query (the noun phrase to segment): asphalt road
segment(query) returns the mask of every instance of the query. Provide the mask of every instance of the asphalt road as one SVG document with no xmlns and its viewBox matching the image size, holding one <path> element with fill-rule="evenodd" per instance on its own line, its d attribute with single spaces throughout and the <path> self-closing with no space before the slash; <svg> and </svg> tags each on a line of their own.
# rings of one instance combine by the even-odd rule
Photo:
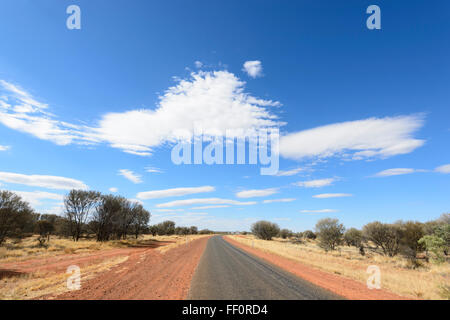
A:
<svg viewBox="0 0 450 320">
<path fill-rule="evenodd" d="M 246 252 L 232 245 L 219 236 L 213 236 L 208 242 L 205 250 L 197 268 L 191 283 L 188 299 L 223 300 L 304 300 L 333 299 L 344 299 L 335 294 L 316 286 Z"/>
</svg>

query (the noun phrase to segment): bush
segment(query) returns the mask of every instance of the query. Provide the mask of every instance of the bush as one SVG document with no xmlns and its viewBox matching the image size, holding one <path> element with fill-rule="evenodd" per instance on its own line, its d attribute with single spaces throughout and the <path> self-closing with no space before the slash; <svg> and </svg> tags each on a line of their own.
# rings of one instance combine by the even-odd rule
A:
<svg viewBox="0 0 450 320">
<path fill-rule="evenodd" d="M 302 233 L 302 237 L 306 239 L 310 239 L 312 240 L 316 239 L 316 235 L 313 231 L 309 230 L 307 230 Z"/>
<path fill-rule="evenodd" d="M 33 226 L 33 218 L 35 215 L 27 202 L 23 201 L 20 196 L 8 191 L 0 191 L 0 246 L 5 241 L 6 237 L 18 236 L 19 238 L 25 232 L 31 232 L 34 230 L 27 230 L 30 225 Z"/>
<path fill-rule="evenodd" d="M 326 218 L 318 221 L 316 225 L 316 230 L 319 241 L 319 246 L 325 249 L 326 251 L 331 250 L 335 250 L 337 246 L 341 244 L 343 236 L 345 229 L 343 225 L 339 223 L 338 219 Z"/>
<path fill-rule="evenodd" d="M 445 261 L 444 252 L 446 245 L 445 246 L 445 241 L 441 238 L 435 235 L 427 235 L 418 240 L 419 244 L 423 245 L 427 251 L 433 253 L 433 260 L 438 263 L 441 263 Z"/>
<path fill-rule="evenodd" d="M 283 229 L 279 232 L 279 236 L 284 239 L 286 239 L 292 236 L 293 232 L 287 229 Z"/>
<path fill-rule="evenodd" d="M 399 251 L 401 236 L 401 231 L 399 227 L 395 225 L 385 224 L 377 221 L 368 224 L 363 227 L 363 233 L 366 238 L 371 241 L 376 245 L 382 248 L 384 254 L 392 257 L 396 255 Z"/>
<path fill-rule="evenodd" d="M 273 236 L 274 237 L 279 234 L 280 230 L 280 229 L 277 224 L 272 223 L 267 221 L 258 221 L 252 225 L 252 233 L 257 237 L 264 240 L 271 240 Z"/>
<path fill-rule="evenodd" d="M 398 225 L 401 230 L 400 250 L 403 255 L 412 260 L 415 261 L 418 252 L 423 251 L 424 246 L 418 242 L 424 235 L 424 227 L 422 223 L 409 221 L 404 223 L 399 223 Z"/>
<path fill-rule="evenodd" d="M 359 248 L 362 246 L 363 240 L 363 232 L 355 228 L 351 228 L 347 230 L 344 235 L 344 240 L 348 247 L 349 246 L 353 246 Z"/>
</svg>

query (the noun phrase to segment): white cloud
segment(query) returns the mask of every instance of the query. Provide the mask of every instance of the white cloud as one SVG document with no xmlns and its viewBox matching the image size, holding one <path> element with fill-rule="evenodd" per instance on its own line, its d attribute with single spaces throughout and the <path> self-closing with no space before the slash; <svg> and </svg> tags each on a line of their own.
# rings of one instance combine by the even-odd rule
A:
<svg viewBox="0 0 450 320">
<path fill-rule="evenodd" d="M 332 209 L 321 209 L 317 210 L 302 210 L 299 212 L 304 213 L 331 213 L 338 212 L 338 210 Z"/>
<path fill-rule="evenodd" d="M 155 211 L 160 212 L 166 212 L 171 213 L 177 211 L 184 211 L 184 209 L 155 209 Z"/>
<path fill-rule="evenodd" d="M 63 201 L 64 196 L 59 194 L 52 193 L 39 191 L 30 192 L 24 191 L 11 191 L 14 193 L 20 196 L 24 200 L 28 202 L 29 202 L 32 207 L 37 207 L 41 205 L 42 205 L 41 200 L 52 200 Z"/>
<path fill-rule="evenodd" d="M 322 194 L 314 195 L 313 198 L 317 198 L 321 199 L 326 198 L 334 198 L 345 197 L 349 197 L 353 196 L 352 194 L 342 193 L 326 193 Z"/>
<path fill-rule="evenodd" d="M 200 210 L 209 209 L 224 208 L 231 207 L 228 205 L 213 205 L 211 206 L 206 206 L 192 207 L 191 210 Z"/>
<path fill-rule="evenodd" d="M 296 183 L 294 183 L 294 185 L 307 188 L 318 188 L 328 186 L 332 184 L 335 180 L 334 178 L 328 178 L 326 179 L 321 179 L 305 181 L 301 181 Z"/>
<path fill-rule="evenodd" d="M 30 134 L 42 140 L 47 140 L 59 145 L 65 145 L 73 143 L 84 144 L 90 144 L 100 141 L 95 133 L 89 128 L 85 126 L 76 125 L 57 120 L 55 120 L 53 115 L 47 112 L 48 105 L 37 101 L 29 93 L 15 85 L 0 79 L 0 92 L 4 93 L 0 98 L 2 102 L 0 105 L 0 123 L 12 129 Z M 5 100 L 10 102 L 6 104 Z"/>
<path fill-rule="evenodd" d="M 117 193 L 118 192 L 118 188 L 115 187 L 111 187 L 110 189 L 109 187 L 109 191 L 113 193 Z"/>
<path fill-rule="evenodd" d="M 190 79 L 182 80 L 175 86 L 168 89 L 160 98 L 159 104 L 156 110 L 142 109 L 118 113 L 109 113 L 103 116 L 99 123 L 99 127 L 95 129 L 105 142 L 109 142 L 112 147 L 118 148 L 124 151 L 140 155 L 150 155 L 153 148 L 168 142 L 173 142 L 189 133 L 193 132 L 194 128 L 202 128 L 203 134 L 212 136 L 223 135 L 226 130 L 248 130 L 272 127 L 280 125 L 276 116 L 265 107 L 272 106 L 279 106 L 280 102 L 258 99 L 244 92 L 245 83 L 241 81 L 232 73 L 225 71 L 201 72 L 192 73 Z"/>
<path fill-rule="evenodd" d="M 441 173 L 447 174 L 450 173 L 450 164 L 445 164 L 447 165 L 443 165 L 436 168 L 435 171 Z"/>
<path fill-rule="evenodd" d="M 130 181 L 136 184 L 142 183 L 142 180 L 140 175 L 136 174 L 132 171 L 127 169 L 122 169 L 120 170 L 119 171 L 119 175 L 123 176 L 124 177 Z"/>
<path fill-rule="evenodd" d="M 277 176 L 292 176 L 298 174 L 300 172 L 305 170 L 305 169 L 300 167 L 298 168 L 297 168 L 285 171 L 281 170 L 280 169 L 276 175 Z"/>
<path fill-rule="evenodd" d="M 29 93 L 0 79 L 0 123 L 12 129 L 28 133 L 40 139 L 47 140 L 60 145 L 75 144 L 95 144 L 103 142 L 128 153 L 143 156 L 151 156 L 152 149 L 176 141 L 196 129 L 201 128 L 204 135 L 216 136 L 225 134 L 225 130 L 252 130 L 279 126 L 283 123 L 266 107 L 282 105 L 275 101 L 259 99 L 245 92 L 245 83 L 228 71 L 218 71 L 208 72 L 201 71 L 191 73 L 190 77 L 167 89 L 160 99 L 156 109 L 140 109 L 116 113 L 108 113 L 102 116 L 97 126 L 77 125 L 57 120 L 54 116 L 46 111 L 48 106 L 33 99 Z"/>
<path fill-rule="evenodd" d="M 145 170 L 146 172 L 151 173 L 162 173 L 162 172 L 159 168 L 151 167 L 146 167 Z"/>
<path fill-rule="evenodd" d="M 127 200 L 133 203 L 138 203 L 136 204 L 144 205 L 144 204 L 141 200 L 132 198 L 131 198 Z"/>
<path fill-rule="evenodd" d="M 297 200 L 294 198 L 283 198 L 281 199 L 274 199 L 264 200 L 263 203 L 268 204 L 266 203 L 270 203 L 287 202 L 291 202 Z"/>
<path fill-rule="evenodd" d="M 261 61 L 256 60 L 254 61 L 246 61 L 243 66 L 243 71 L 245 71 L 250 77 L 255 78 L 262 76 L 262 66 Z"/>
<path fill-rule="evenodd" d="M 199 193 L 211 192 L 215 191 L 215 188 L 211 186 L 203 186 L 201 187 L 192 187 L 176 188 L 161 190 L 148 191 L 144 192 L 140 192 L 137 194 L 137 198 L 146 200 L 147 199 L 165 198 L 168 197 L 181 196 Z"/>
<path fill-rule="evenodd" d="M 194 63 L 196 68 L 202 68 L 203 64 L 201 61 L 195 61 Z"/>
<path fill-rule="evenodd" d="M 260 189 L 246 190 L 239 192 L 235 193 L 238 198 L 244 198 L 261 197 L 268 196 L 279 192 L 277 188 L 269 188 L 267 189 Z"/>
<path fill-rule="evenodd" d="M 391 168 L 393 169 L 388 169 L 377 173 L 376 175 L 375 173 L 375 177 L 383 177 L 392 176 L 409 174 L 417 172 L 423 170 L 418 170 L 410 168 Z"/>
<path fill-rule="evenodd" d="M 6 151 L 10 149 L 10 146 L 8 146 L 0 145 L 0 151 Z"/>
<path fill-rule="evenodd" d="M 199 199 L 192 199 L 178 200 L 170 202 L 158 204 L 157 203 L 156 207 L 161 208 L 181 206 L 204 204 L 208 205 L 209 204 L 213 205 L 217 204 L 222 205 L 220 204 L 239 205 L 253 205 L 257 203 L 255 202 L 242 202 L 234 200 L 229 199 L 213 198 L 203 198 Z"/>
<path fill-rule="evenodd" d="M 28 175 L 15 173 L 5 172 L 0 172 L 0 180 L 6 183 L 19 184 L 44 188 L 53 189 L 71 190 L 72 189 L 88 189 L 88 186 L 81 181 L 69 178 L 57 176 L 37 175 Z"/>
<path fill-rule="evenodd" d="M 340 156 L 345 159 L 354 160 L 379 157 L 380 158 L 385 158 L 396 155 L 410 153 L 425 143 L 425 141 L 413 138 L 413 134 L 423 126 L 423 120 L 421 116 L 413 115 L 405 116 L 378 118 L 371 118 L 362 120 L 337 123 L 289 134 L 280 138 L 280 154 L 284 157 L 297 160 L 314 157 L 323 158 L 335 156 Z"/>
</svg>

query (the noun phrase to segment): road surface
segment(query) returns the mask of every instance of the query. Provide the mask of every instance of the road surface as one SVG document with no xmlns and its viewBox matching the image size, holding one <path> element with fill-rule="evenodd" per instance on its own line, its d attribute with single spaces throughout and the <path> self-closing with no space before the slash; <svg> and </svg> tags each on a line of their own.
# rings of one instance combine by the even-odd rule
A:
<svg viewBox="0 0 450 320">
<path fill-rule="evenodd" d="M 307 300 L 330 299 L 344 299 L 335 294 L 314 285 L 250 254 L 232 245 L 219 236 L 214 236 L 209 240 L 192 280 L 189 292 L 188 299 L 225 300 Z"/>
</svg>

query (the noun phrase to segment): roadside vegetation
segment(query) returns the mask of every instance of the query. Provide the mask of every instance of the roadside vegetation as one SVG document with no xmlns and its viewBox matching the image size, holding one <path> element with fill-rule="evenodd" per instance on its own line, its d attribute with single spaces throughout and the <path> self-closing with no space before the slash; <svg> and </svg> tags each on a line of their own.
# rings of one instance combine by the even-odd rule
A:
<svg viewBox="0 0 450 320">
<path fill-rule="evenodd" d="M 394 293 L 408 297 L 426 299 L 450 299 L 450 259 L 449 255 L 450 241 L 450 214 L 443 214 L 439 219 L 423 223 L 415 221 L 399 221 L 391 224 L 379 222 L 372 222 L 367 224 L 360 230 L 353 228 L 346 229 L 337 219 L 326 218 L 318 221 L 314 231 L 295 232 L 285 229 L 281 229 L 275 224 L 264 221 L 257 222 L 253 225 L 252 234 L 247 233 L 229 236 L 233 239 L 244 244 L 294 260 L 324 271 L 344 276 L 365 283 L 368 277 L 366 270 L 369 265 L 377 265 L 381 270 L 382 287 Z M 280 231 L 269 239 L 264 236 L 267 231 L 276 229 Z M 265 232 L 260 229 L 268 228 Z"/>
</svg>

